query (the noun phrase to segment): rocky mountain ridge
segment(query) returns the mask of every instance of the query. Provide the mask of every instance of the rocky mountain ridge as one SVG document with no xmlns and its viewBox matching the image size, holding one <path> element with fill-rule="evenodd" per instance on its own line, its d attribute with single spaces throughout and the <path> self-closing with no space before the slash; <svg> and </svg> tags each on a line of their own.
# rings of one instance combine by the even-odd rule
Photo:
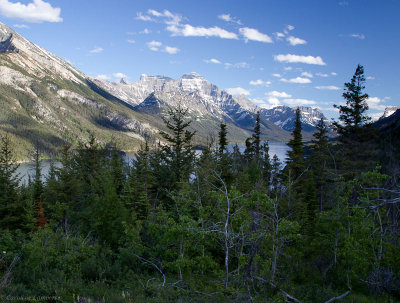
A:
<svg viewBox="0 0 400 303">
<path fill-rule="evenodd" d="M 142 75 L 139 81 L 129 83 L 125 78 L 118 82 L 108 82 L 88 77 L 64 60 L 28 40 L 0 22 L 0 107 L 0 134 L 7 133 L 16 144 L 19 158 L 26 159 L 28 151 L 37 147 L 47 154 L 56 152 L 62 145 L 71 144 L 77 146 L 88 139 L 93 133 L 101 144 L 116 139 L 120 148 L 126 150 L 137 149 L 145 139 L 160 140 L 159 129 L 166 130 L 161 118 L 171 106 L 182 105 L 188 108 L 193 130 L 197 132 L 196 138 L 197 143 L 205 142 L 209 136 L 216 136 L 221 121 L 227 122 L 230 142 L 242 142 L 252 134 L 257 110 L 262 113 L 261 130 L 263 140 L 286 141 L 290 138 L 290 132 L 279 125 L 283 118 L 268 121 L 271 115 L 256 106 L 249 100 L 244 97 L 232 96 L 196 73 L 185 74 L 178 79 L 161 76 Z"/>
<path fill-rule="evenodd" d="M 179 103 L 189 108 L 191 112 L 200 118 L 206 115 L 212 115 L 218 119 L 239 121 L 249 119 L 251 115 L 260 112 L 260 116 L 265 120 L 287 131 L 292 131 L 294 127 L 295 113 L 295 109 L 287 106 L 280 106 L 270 109 L 261 108 L 257 106 L 244 96 L 233 96 L 222 90 L 197 73 L 193 72 L 176 79 L 163 76 L 152 76 L 143 74 L 138 82 L 127 82 L 124 78 L 120 81 L 110 82 L 98 79 L 93 79 L 94 82 L 105 90 L 131 105 L 140 106 L 137 108 L 150 108 L 148 103 L 142 106 L 140 104 L 152 94 L 166 105 L 175 106 Z M 329 122 L 319 109 L 310 107 L 300 106 L 302 117 L 303 128 L 307 132 L 313 132 L 317 123 L 322 117 L 329 125 Z"/>
</svg>

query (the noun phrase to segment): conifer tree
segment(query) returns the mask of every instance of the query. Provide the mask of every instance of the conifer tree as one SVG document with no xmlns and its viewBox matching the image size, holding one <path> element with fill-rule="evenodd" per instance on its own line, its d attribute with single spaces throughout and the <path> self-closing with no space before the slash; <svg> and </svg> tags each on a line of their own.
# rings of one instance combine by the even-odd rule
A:
<svg viewBox="0 0 400 303">
<path fill-rule="evenodd" d="M 195 133 L 186 129 L 191 125 L 191 121 L 187 119 L 188 109 L 184 109 L 180 104 L 175 108 L 170 108 L 168 112 L 169 119 L 163 118 L 164 123 L 171 133 L 171 134 L 161 131 L 160 133 L 169 144 L 163 147 L 164 155 L 168 165 L 170 165 L 172 176 L 172 182 L 178 182 L 183 181 L 188 179 L 192 168 L 194 157 L 194 153 L 191 142 Z"/>
<path fill-rule="evenodd" d="M 328 131 L 327 127 L 322 118 L 321 118 L 316 127 L 316 131 L 313 135 L 312 145 L 311 149 L 312 153 L 311 158 L 311 163 L 314 173 L 314 178 L 321 211 L 323 208 L 323 200 L 326 195 L 325 188 L 324 188 L 328 180 L 328 168 L 329 150 Z"/>
<path fill-rule="evenodd" d="M 38 206 L 39 202 L 41 201 L 41 197 L 43 192 L 43 184 L 42 180 L 41 167 L 40 152 L 38 148 L 36 148 L 33 154 L 33 158 L 35 167 L 35 174 L 33 180 L 33 188 L 32 195 L 33 203 Z"/>
<path fill-rule="evenodd" d="M 287 145 L 292 149 L 287 152 L 288 157 L 287 158 L 287 166 L 290 171 L 291 169 L 291 179 L 296 180 L 303 172 L 305 167 L 304 162 L 303 147 L 302 136 L 301 115 L 300 110 L 298 107 L 296 110 L 295 128 L 292 132 L 292 138 Z"/>
<path fill-rule="evenodd" d="M 227 137 L 227 131 L 226 127 L 227 127 L 226 123 L 222 122 L 221 122 L 220 126 L 220 130 L 218 134 L 219 143 L 219 147 L 218 149 L 220 158 L 227 150 L 227 146 L 228 144 Z"/>
<path fill-rule="evenodd" d="M 256 124 L 255 122 L 254 132 L 252 136 L 252 140 L 253 146 L 254 156 L 257 162 L 259 161 L 261 150 L 261 141 L 260 118 L 260 114 L 258 110 L 256 117 Z"/>
<path fill-rule="evenodd" d="M 334 105 L 335 108 L 339 109 L 339 119 L 342 123 L 336 121 L 333 123 L 337 131 L 342 137 L 355 132 L 369 121 L 372 119 L 365 114 L 368 109 L 368 105 L 366 100 L 369 98 L 368 94 L 364 93 L 365 85 L 364 86 L 365 81 L 364 70 L 363 66 L 358 65 L 354 74 L 350 82 L 345 83 L 345 91 L 342 95 L 346 101 L 346 105 Z"/>
<path fill-rule="evenodd" d="M 220 125 L 220 129 L 218 137 L 218 155 L 219 153 L 218 162 L 218 169 L 221 173 L 221 178 L 228 184 L 230 184 L 233 176 L 231 171 L 232 161 L 229 155 L 227 145 L 228 145 L 227 134 L 226 124 L 225 123 L 221 123 Z"/>
<path fill-rule="evenodd" d="M 365 85 L 364 66 L 358 65 L 354 74 L 350 82 L 345 83 L 345 90 L 342 96 L 346 101 L 346 105 L 333 106 L 339 110 L 339 120 L 333 123 L 339 136 L 339 142 L 341 155 L 340 168 L 343 174 L 347 178 L 352 178 L 360 173 L 362 170 L 371 169 L 376 165 L 375 157 L 376 153 L 375 138 L 376 140 L 376 131 L 369 122 L 372 119 L 365 114 L 369 107 L 367 103 L 368 94 L 364 93 Z"/>
<path fill-rule="evenodd" d="M 245 140 L 245 144 L 244 157 L 247 167 L 249 165 L 254 157 L 254 146 L 252 140 L 252 138 L 248 138 Z"/>
<path fill-rule="evenodd" d="M 0 228 L 13 230 L 18 229 L 26 229 L 29 223 L 27 220 L 27 212 L 22 202 L 19 198 L 18 189 L 20 180 L 17 171 L 19 165 L 14 158 L 9 137 L 6 135 L 0 137 Z"/>
<path fill-rule="evenodd" d="M 263 147 L 263 153 L 264 155 L 262 163 L 263 174 L 263 178 L 267 188 L 269 189 L 271 184 L 272 167 L 271 164 L 269 153 L 269 146 L 268 142 L 264 142 Z"/>
<path fill-rule="evenodd" d="M 271 165 L 271 182 L 272 188 L 275 194 L 277 193 L 281 180 L 281 166 L 282 164 L 279 159 L 277 155 L 275 154 L 273 157 Z"/>
<path fill-rule="evenodd" d="M 305 179 L 303 202 L 303 208 L 304 206 L 303 213 L 303 234 L 311 237 L 314 235 L 315 229 L 316 215 L 317 207 L 316 192 L 314 180 L 313 171 L 311 170 L 308 174 L 306 181 Z"/>
</svg>

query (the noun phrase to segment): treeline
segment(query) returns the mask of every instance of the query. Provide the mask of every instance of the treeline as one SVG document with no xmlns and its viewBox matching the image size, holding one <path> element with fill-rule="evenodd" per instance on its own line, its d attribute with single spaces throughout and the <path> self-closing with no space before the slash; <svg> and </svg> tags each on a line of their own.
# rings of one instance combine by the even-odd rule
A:
<svg viewBox="0 0 400 303">
<path fill-rule="evenodd" d="M 192 147 L 195 137 L 186 118 L 187 110 L 180 107 L 171 110 L 164 121 L 169 131 L 160 133 L 169 144 L 150 146 L 146 143 L 130 163 L 126 163 L 115 145 L 99 146 L 94 137 L 74 151 L 66 146 L 59 155 L 60 167 L 52 165 L 44 181 L 41 175 L 39 149 L 34 153 L 35 173 L 27 185 L 20 185 L 15 172 L 18 166 L 14 160 L 10 140 L 2 136 L 0 156 L 0 297 L 5 303 L 12 296 L 26 297 L 45 296 L 66 302 L 331 302 L 394 302 L 400 299 L 399 199 L 398 172 L 386 163 L 399 162 L 398 156 L 382 152 L 378 134 L 368 121 L 363 67 L 359 65 L 353 77 L 345 86 L 346 105 L 338 106 L 340 120 L 334 123 L 339 136 L 335 141 L 329 141 L 327 125 L 321 120 L 311 143 L 306 149 L 302 139 L 299 109 L 285 165 L 275 156 L 270 160 L 268 142 L 260 141 L 260 121 L 257 117 L 252 137 L 246 140 L 243 153 L 236 145 L 231 152 L 228 148 L 226 124 L 221 123 L 217 141 L 211 140 L 197 156 Z"/>
</svg>

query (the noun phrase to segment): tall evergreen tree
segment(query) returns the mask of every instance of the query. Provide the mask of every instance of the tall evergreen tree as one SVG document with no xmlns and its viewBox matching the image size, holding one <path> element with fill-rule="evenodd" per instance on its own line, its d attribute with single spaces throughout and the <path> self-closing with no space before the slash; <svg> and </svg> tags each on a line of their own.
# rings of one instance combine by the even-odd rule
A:
<svg viewBox="0 0 400 303">
<path fill-rule="evenodd" d="M 368 109 L 367 99 L 370 96 L 362 91 L 365 89 L 365 82 L 364 69 L 362 65 L 358 65 L 354 74 L 350 82 L 345 83 L 345 90 L 342 96 L 346 101 L 346 105 L 334 105 L 335 108 L 339 109 L 339 119 L 341 122 L 336 121 L 333 123 L 338 133 L 343 136 L 355 132 L 364 125 L 372 119 L 365 114 Z"/>
<path fill-rule="evenodd" d="M 263 153 L 264 155 L 262 163 L 263 174 L 263 178 L 267 188 L 269 189 L 271 184 L 272 167 L 270 158 L 269 153 L 269 146 L 268 142 L 264 142 L 263 147 Z"/>
<path fill-rule="evenodd" d="M 192 132 L 187 129 L 190 125 L 191 121 L 187 119 L 188 109 L 184 109 L 180 104 L 175 108 L 170 108 L 168 112 L 168 118 L 163 118 L 164 123 L 171 133 L 171 134 L 161 131 L 160 133 L 169 144 L 163 147 L 164 154 L 166 162 L 170 165 L 172 176 L 172 182 L 180 182 L 188 179 L 191 172 L 194 158 L 194 153 L 191 141 L 196 132 Z"/>
<path fill-rule="evenodd" d="M 317 194 L 320 206 L 320 210 L 324 209 L 323 208 L 323 201 L 326 196 L 326 192 L 325 187 L 327 183 L 328 179 L 328 168 L 329 150 L 328 131 L 327 127 L 322 118 L 321 118 L 316 127 L 316 131 L 313 135 L 314 139 L 312 140 L 311 153 L 312 151 L 311 159 L 311 163 L 314 173 L 314 177 Z"/>
<path fill-rule="evenodd" d="M 360 173 L 362 170 L 371 169 L 376 165 L 375 157 L 376 153 L 375 139 L 376 131 L 369 122 L 372 119 L 365 114 L 369 107 L 367 103 L 368 94 L 364 93 L 365 85 L 364 66 L 358 65 L 354 74 L 350 82 L 345 83 L 345 90 L 342 97 L 346 100 L 346 105 L 334 105 L 339 111 L 339 120 L 333 123 L 339 135 L 339 142 L 341 155 L 340 164 L 340 168 L 343 174 L 347 178 L 352 178 Z"/>
<path fill-rule="evenodd" d="M 34 204 L 38 207 L 39 207 L 39 202 L 41 201 L 41 197 L 43 192 L 43 186 L 41 169 L 41 165 L 40 152 L 38 148 L 37 147 L 33 153 L 33 157 L 35 168 L 35 174 L 33 180 L 32 199 Z"/>
<path fill-rule="evenodd" d="M 254 131 L 252 137 L 253 148 L 254 152 L 254 156 L 257 162 L 258 162 L 260 158 L 261 148 L 261 137 L 260 118 L 260 114 L 258 110 L 256 117 L 256 122 L 254 127 Z"/>
<path fill-rule="evenodd" d="M 9 137 L 6 135 L 0 137 L 0 228 L 13 230 L 18 229 L 26 229 L 29 224 L 27 211 L 19 197 L 18 191 L 20 178 L 17 173 L 17 170 L 19 166 L 14 158 Z"/>
<path fill-rule="evenodd" d="M 226 123 L 222 122 L 221 122 L 220 126 L 220 130 L 218 134 L 218 141 L 219 145 L 218 149 L 219 155 L 221 158 L 222 156 L 227 150 L 228 141 L 227 138 L 227 127 Z"/>
<path fill-rule="evenodd" d="M 291 180 L 296 180 L 304 171 L 305 166 L 304 161 L 303 149 L 302 134 L 301 117 L 301 113 L 299 108 L 297 108 L 296 111 L 295 127 L 292 133 L 292 138 L 287 145 L 291 148 L 287 153 L 287 167 L 291 172 Z"/>
</svg>

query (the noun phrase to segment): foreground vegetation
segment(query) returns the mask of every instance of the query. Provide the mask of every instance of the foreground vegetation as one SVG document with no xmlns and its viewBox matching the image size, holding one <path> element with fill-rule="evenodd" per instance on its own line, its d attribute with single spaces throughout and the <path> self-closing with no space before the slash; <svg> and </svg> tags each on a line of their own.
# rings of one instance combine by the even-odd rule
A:
<svg viewBox="0 0 400 303">
<path fill-rule="evenodd" d="M 400 300 L 399 197 L 398 182 L 399 172 L 392 163 L 399 163 L 399 156 L 391 146 L 382 147 L 376 132 L 368 123 L 363 82 L 363 69 L 359 66 L 352 80 L 345 84 L 346 106 L 339 106 L 340 118 L 336 125 L 340 138 L 333 144 L 327 140 L 327 126 L 320 120 L 311 146 L 304 156 L 299 110 L 285 167 L 276 156 L 269 159 L 268 142 L 260 141 L 260 124 L 257 118 L 253 136 L 247 139 L 245 152 L 241 152 L 237 146 L 228 152 L 226 124 L 221 124 L 217 142 L 210 141 L 199 157 L 194 154 L 191 144 L 196 135 L 190 131 L 185 108 L 172 109 L 165 123 L 170 132 L 161 134 L 171 144 L 165 147 L 144 145 L 134 161 L 126 164 L 115 145 L 99 146 L 94 137 L 75 151 L 66 146 L 60 154 L 61 168 L 52 167 L 44 182 L 41 177 L 39 150 L 35 153 L 36 173 L 27 186 L 19 186 L 9 138 L 2 137 L 0 155 L 0 299 L 7 302 L 18 296 L 39 302 L 331 302 L 392 302 Z"/>
</svg>

